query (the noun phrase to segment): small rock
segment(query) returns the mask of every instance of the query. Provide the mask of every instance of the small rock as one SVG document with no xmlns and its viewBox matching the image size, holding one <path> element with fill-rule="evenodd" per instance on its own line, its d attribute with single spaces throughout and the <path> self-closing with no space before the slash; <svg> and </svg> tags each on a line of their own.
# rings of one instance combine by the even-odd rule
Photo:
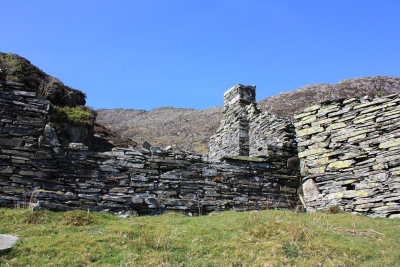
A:
<svg viewBox="0 0 400 267">
<path fill-rule="evenodd" d="M 146 141 L 142 144 L 143 149 L 144 148 L 150 150 L 151 148 L 151 144 Z"/>
<path fill-rule="evenodd" d="M 151 152 L 154 153 L 162 153 L 163 151 L 158 147 L 151 147 Z"/>
<path fill-rule="evenodd" d="M 82 143 L 69 143 L 68 148 L 72 150 L 83 151 L 87 151 L 88 149 L 89 148 Z"/>
<path fill-rule="evenodd" d="M 119 219 L 124 220 L 130 216 L 129 214 L 123 214 L 125 215 L 121 215 L 120 214 Z"/>
<path fill-rule="evenodd" d="M 13 246 L 20 238 L 16 236 L 8 235 L 1 234 L 0 237 L 0 252 L 4 251 L 8 249 L 11 249 Z"/>
</svg>

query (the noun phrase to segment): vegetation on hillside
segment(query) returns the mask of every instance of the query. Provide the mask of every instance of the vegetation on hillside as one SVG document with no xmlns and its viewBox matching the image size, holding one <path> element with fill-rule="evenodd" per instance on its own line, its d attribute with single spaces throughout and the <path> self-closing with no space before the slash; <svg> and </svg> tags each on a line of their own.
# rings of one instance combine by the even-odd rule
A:
<svg viewBox="0 0 400 267">
<path fill-rule="evenodd" d="M 15 55 L 11 53 L 6 53 L 8 54 L 0 54 L 0 79 L 11 81 L 15 81 L 19 79 L 15 76 L 15 75 L 22 70 L 22 66 L 19 61 L 16 55 Z"/>
<path fill-rule="evenodd" d="M 76 124 L 87 125 L 93 125 L 97 114 L 92 108 L 85 106 L 72 107 L 64 106 L 52 105 L 53 110 L 52 114 L 54 118 L 54 122 L 64 122 L 66 121 L 71 122 Z"/>
<path fill-rule="evenodd" d="M 116 133 L 109 130 L 98 124 L 95 126 L 94 122 L 97 114 L 94 110 L 86 106 L 86 94 L 80 91 L 67 86 L 59 79 L 47 74 L 34 65 L 28 60 L 15 54 L 9 53 L 0 53 L 0 79 L 12 82 L 24 83 L 24 90 L 37 92 L 37 97 L 41 99 L 48 99 L 52 104 L 50 120 L 57 129 L 60 139 L 68 139 L 69 134 L 68 129 L 70 124 L 90 129 L 94 128 L 95 135 L 92 141 L 93 149 L 97 151 L 104 151 L 109 150 L 117 145 L 126 146 L 136 146 L 135 142 L 128 138 L 122 138 Z"/>
<path fill-rule="evenodd" d="M 64 85 L 58 78 L 51 76 L 47 74 L 34 65 L 28 60 L 15 54 L 9 53 L 4 53 L 0 52 L 0 78 L 7 81 L 23 83 L 25 86 L 25 90 L 37 92 L 37 96 L 42 99 L 48 99 L 53 104 L 61 106 L 68 106 L 72 107 L 79 106 L 84 106 L 86 103 L 86 95 L 80 91 Z"/>
<path fill-rule="evenodd" d="M 190 217 L 176 213 L 168 213 L 161 216 L 129 217 L 123 220 L 114 215 L 108 215 L 83 211 L 58 212 L 0 209 L 0 234 L 19 235 L 20 239 L 11 251 L 0 255 L 0 266 L 179 266 L 261 266 L 265 267 L 280 266 L 400 266 L 399 233 L 399 219 L 373 218 L 342 213 L 335 214 L 319 213 L 297 213 L 289 211 L 270 210 L 257 212 L 234 212 L 212 213 L 206 216 Z"/>
</svg>

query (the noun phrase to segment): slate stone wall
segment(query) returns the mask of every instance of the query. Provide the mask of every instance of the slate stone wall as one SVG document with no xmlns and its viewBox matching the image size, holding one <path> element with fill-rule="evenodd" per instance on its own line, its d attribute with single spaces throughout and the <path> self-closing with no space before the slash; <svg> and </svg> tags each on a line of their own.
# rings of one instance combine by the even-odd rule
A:
<svg viewBox="0 0 400 267">
<path fill-rule="evenodd" d="M 299 170 L 292 164 L 277 158 L 254 158 L 224 157 L 221 162 L 207 162 L 199 155 L 187 152 L 177 152 L 155 148 L 137 150 L 125 148 L 120 148 L 104 153 L 90 152 L 84 144 L 70 143 L 67 147 L 58 140 L 56 132 L 48 123 L 49 102 L 45 100 L 37 100 L 33 92 L 25 92 L 21 84 L 0 81 L 0 206 L 5 207 L 25 206 L 33 203 L 38 208 L 47 208 L 57 210 L 81 209 L 117 213 L 159 214 L 168 211 L 178 211 L 195 214 L 231 209 L 242 210 L 276 208 L 292 208 L 298 205 L 297 189 L 300 184 Z"/>
<path fill-rule="evenodd" d="M 178 211 L 194 214 L 231 209 L 242 210 L 274 208 L 292 208 L 299 204 L 297 194 L 300 183 L 299 158 L 303 183 L 302 192 L 308 211 L 338 206 L 345 210 L 373 216 L 400 218 L 400 95 L 392 95 L 377 99 L 343 99 L 325 102 L 308 108 L 302 113 L 295 116 L 298 147 L 297 149 L 293 122 L 258 109 L 255 102 L 255 87 L 236 86 L 225 96 L 225 117 L 211 143 L 211 162 L 194 153 L 163 150 L 154 147 L 139 150 L 119 148 L 103 153 L 90 152 L 84 144 L 70 143 L 67 147 L 59 141 L 55 131 L 48 122 L 49 101 L 36 99 L 34 92 L 25 92 L 22 84 L 0 81 L 0 207 L 25 206 L 33 203 L 37 208 L 47 208 L 57 210 L 81 209 L 117 213 L 159 214 L 168 211 Z"/>
<path fill-rule="evenodd" d="M 350 98 L 331 101 L 307 108 L 304 112 L 295 116 L 299 155 L 301 162 L 301 173 L 303 177 L 303 194 L 309 211 L 329 208 L 333 206 L 338 206 L 345 210 L 372 216 L 387 217 L 400 217 L 400 105 L 400 95 L 390 95 L 384 98 L 372 99 L 365 98 L 361 99 Z"/>
<path fill-rule="evenodd" d="M 249 144 L 250 140 L 249 118 L 251 113 L 255 106 L 255 98 L 256 88 L 252 86 L 245 86 L 238 84 L 227 91 L 224 95 L 224 117 L 215 135 L 212 136 L 210 140 L 210 146 L 209 159 L 213 161 L 218 161 L 226 155 L 237 156 L 250 156 L 249 152 L 250 150 Z"/>
<path fill-rule="evenodd" d="M 290 161 L 295 162 L 297 157 L 297 147 L 295 139 L 295 130 L 293 122 L 288 119 L 279 117 L 273 114 L 258 109 L 255 100 L 255 86 L 245 86 L 238 84 L 227 91 L 224 95 L 224 116 L 220 126 L 215 135 L 211 136 L 209 158 L 213 161 L 218 161 L 226 155 L 265 158 L 274 158 L 284 162 Z"/>
</svg>

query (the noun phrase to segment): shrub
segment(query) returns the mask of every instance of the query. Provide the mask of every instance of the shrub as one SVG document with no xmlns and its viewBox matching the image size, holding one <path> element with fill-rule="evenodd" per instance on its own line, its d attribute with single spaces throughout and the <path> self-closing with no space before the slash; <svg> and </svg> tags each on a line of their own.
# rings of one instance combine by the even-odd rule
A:
<svg viewBox="0 0 400 267">
<path fill-rule="evenodd" d="M 290 258 L 294 258 L 300 256 L 301 252 L 301 247 L 296 244 L 297 243 L 292 242 L 288 242 L 283 246 L 283 250 L 286 256 L 286 257 Z"/>
<path fill-rule="evenodd" d="M 18 59 L 15 55 L 11 53 L 7 53 L 7 54 L 0 56 L 0 78 L 10 81 L 18 81 L 18 78 L 13 75 L 22 70 L 22 67 Z"/>
<path fill-rule="evenodd" d="M 41 80 L 40 85 L 38 89 L 38 97 L 41 99 L 47 99 L 48 96 L 55 90 L 56 90 L 62 86 L 64 86 L 60 79 L 51 76 L 47 76 L 45 79 Z"/>
<path fill-rule="evenodd" d="M 72 107 L 64 106 L 64 107 L 56 105 L 52 105 L 53 109 L 53 113 L 56 122 L 62 122 L 69 121 L 74 122 L 80 124 L 89 124 L 87 125 L 93 124 L 97 114 L 94 110 L 89 107 L 86 106 L 82 107 Z"/>
</svg>

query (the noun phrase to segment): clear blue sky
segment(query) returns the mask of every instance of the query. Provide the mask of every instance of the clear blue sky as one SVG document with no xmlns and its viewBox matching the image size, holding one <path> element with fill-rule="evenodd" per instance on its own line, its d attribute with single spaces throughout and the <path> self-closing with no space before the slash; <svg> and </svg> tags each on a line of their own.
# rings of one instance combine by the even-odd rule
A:
<svg viewBox="0 0 400 267">
<path fill-rule="evenodd" d="M 110 108 L 151 109 L 164 106 L 203 109 L 223 104 L 223 93 L 235 84 L 257 85 L 257 100 L 286 91 L 290 91 L 313 83 L 336 83 L 343 79 L 374 75 L 400 76 L 400 0 L 368 0 L 170 0 L 45 0 L 0 0 L 1 14 L 0 51 L 19 54 L 50 75 L 60 78 L 65 84 L 87 93 L 87 104 L 95 108 Z"/>
</svg>

